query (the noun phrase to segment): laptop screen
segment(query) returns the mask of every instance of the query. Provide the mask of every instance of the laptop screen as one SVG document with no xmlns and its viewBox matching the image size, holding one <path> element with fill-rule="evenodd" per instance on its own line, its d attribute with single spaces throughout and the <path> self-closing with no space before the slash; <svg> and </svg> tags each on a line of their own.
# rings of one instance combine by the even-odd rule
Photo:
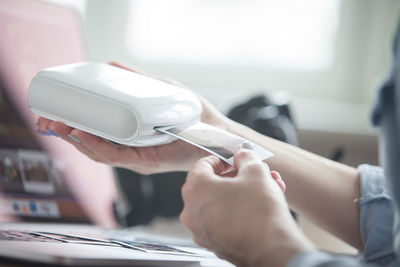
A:
<svg viewBox="0 0 400 267">
<path fill-rule="evenodd" d="M 85 45 L 84 46 L 81 21 L 75 10 L 35 0 L 3 0 L 0 6 L 0 30 L 2 37 L 0 44 L 0 198 L 0 220 L 6 216 L 14 216 L 14 218 L 41 220 L 87 221 L 89 217 L 92 222 L 109 227 L 115 226 L 112 206 L 116 193 L 111 167 L 97 163 L 77 151 L 73 146 L 56 137 L 37 135 L 36 130 L 36 117 L 31 113 L 27 104 L 27 93 L 30 82 L 36 73 L 44 68 L 87 60 Z M 52 101 L 52 99 L 43 99 L 43 101 Z"/>
<path fill-rule="evenodd" d="M 65 183 L 65 178 L 60 170 L 62 166 L 59 166 L 41 147 L 30 130 L 25 124 L 14 105 L 11 101 L 3 87 L 0 87 L 0 185 L 1 191 L 0 206 L 4 216 L 9 216 L 18 217 L 24 220 L 35 220 L 47 221 L 58 220 L 80 222 L 87 222 L 88 219 L 78 202 Z"/>
</svg>

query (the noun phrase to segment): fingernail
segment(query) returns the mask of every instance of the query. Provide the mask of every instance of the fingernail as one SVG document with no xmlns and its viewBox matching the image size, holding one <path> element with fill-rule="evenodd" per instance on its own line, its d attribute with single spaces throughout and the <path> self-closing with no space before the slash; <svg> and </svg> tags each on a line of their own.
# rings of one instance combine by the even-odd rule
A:
<svg viewBox="0 0 400 267">
<path fill-rule="evenodd" d="M 282 190 L 284 193 L 286 190 L 286 186 L 285 182 L 281 179 L 280 178 L 277 182 L 279 183 Z"/>
<path fill-rule="evenodd" d="M 47 128 L 47 132 L 52 135 L 56 137 L 61 137 L 59 135 L 52 131 L 48 129 Z"/>
<path fill-rule="evenodd" d="M 80 139 L 75 136 L 74 136 L 70 134 L 69 133 L 68 137 L 75 142 L 80 143 L 81 143 Z"/>
<path fill-rule="evenodd" d="M 253 150 L 255 148 L 254 144 L 253 144 L 250 142 L 247 141 L 243 143 L 242 146 L 244 148 L 249 150 Z"/>
<path fill-rule="evenodd" d="M 51 134 L 46 132 L 42 132 L 38 130 L 35 131 L 40 135 L 45 136 L 51 136 Z"/>
</svg>

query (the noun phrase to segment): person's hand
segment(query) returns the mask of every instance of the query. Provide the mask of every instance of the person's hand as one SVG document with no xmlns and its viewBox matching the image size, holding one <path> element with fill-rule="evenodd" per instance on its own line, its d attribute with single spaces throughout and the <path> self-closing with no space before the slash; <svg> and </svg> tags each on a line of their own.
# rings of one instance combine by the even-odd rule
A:
<svg viewBox="0 0 400 267">
<path fill-rule="evenodd" d="M 220 174 L 225 173 L 225 164 L 215 156 L 209 156 L 199 160 L 188 174 L 187 179 L 182 188 L 182 195 L 184 202 L 184 208 L 180 216 L 181 221 L 193 234 L 193 238 L 196 243 L 213 251 L 220 257 L 226 259 L 239 266 L 283 266 L 297 253 L 306 250 L 312 249 L 312 245 L 301 233 L 291 215 L 284 195 L 278 181 L 281 180 L 279 173 L 270 171 L 268 166 L 258 158 L 256 154 L 248 150 L 242 149 L 236 153 L 234 159 L 237 172 L 233 177 L 226 177 Z"/>
<path fill-rule="evenodd" d="M 60 122 L 53 121 L 40 117 L 38 120 L 38 132 L 45 135 L 55 134 L 75 146 L 78 150 L 97 162 L 101 162 L 113 166 L 127 168 L 145 174 L 164 172 L 170 171 L 189 170 L 195 161 L 204 156 L 208 155 L 208 153 L 183 141 L 176 141 L 168 144 L 150 147 L 131 147 L 115 144 L 101 138 L 68 126 Z M 223 128 L 228 119 L 220 113 L 210 104 L 205 100 L 199 97 L 202 103 L 203 110 L 201 120 L 206 123 Z M 118 67 L 144 75 L 141 71 L 131 69 L 116 63 L 109 63 L 112 65 Z M 175 84 L 177 83 L 164 79 L 159 79 L 166 82 Z"/>
</svg>

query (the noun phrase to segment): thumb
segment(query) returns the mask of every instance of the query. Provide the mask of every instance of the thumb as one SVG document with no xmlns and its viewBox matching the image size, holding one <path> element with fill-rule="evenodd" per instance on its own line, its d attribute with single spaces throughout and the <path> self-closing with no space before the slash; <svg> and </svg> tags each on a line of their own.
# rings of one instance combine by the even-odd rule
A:
<svg viewBox="0 0 400 267">
<path fill-rule="evenodd" d="M 117 62 L 112 61 L 108 63 L 110 65 L 133 72 L 135 72 L 135 73 L 148 76 L 148 74 L 147 74 L 143 71 L 137 67 L 129 67 L 126 65 L 121 64 Z"/>
<path fill-rule="evenodd" d="M 256 153 L 247 149 L 240 149 L 235 153 L 234 158 L 234 163 L 236 168 L 239 172 L 243 172 L 250 169 L 256 171 L 265 172 L 269 172 L 269 168 L 267 164 L 264 163 Z"/>
</svg>

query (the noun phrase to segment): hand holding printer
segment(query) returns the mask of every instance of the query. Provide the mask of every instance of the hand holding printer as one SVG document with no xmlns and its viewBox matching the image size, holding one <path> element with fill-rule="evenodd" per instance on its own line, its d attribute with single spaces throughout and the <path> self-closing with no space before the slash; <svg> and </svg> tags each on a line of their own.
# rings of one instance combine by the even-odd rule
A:
<svg viewBox="0 0 400 267">
<path fill-rule="evenodd" d="M 96 161 L 119 167 L 124 167 L 143 174 L 156 173 L 172 171 L 187 171 L 198 158 L 208 155 L 208 153 L 183 141 L 178 140 L 172 143 L 148 147 L 135 147 L 119 145 L 99 137 L 77 129 L 75 129 L 60 122 L 53 121 L 39 116 L 38 123 L 38 130 L 42 133 L 46 133 L 48 129 L 76 147 L 79 151 Z M 216 109 L 205 100 L 199 97 L 202 106 L 201 121 L 214 126 L 224 129 L 228 119 L 217 111 Z M 111 63 L 111 65 L 131 71 L 136 73 L 143 74 L 142 72 L 126 67 L 116 63 Z M 164 82 L 172 83 L 171 81 L 163 79 Z"/>
</svg>

